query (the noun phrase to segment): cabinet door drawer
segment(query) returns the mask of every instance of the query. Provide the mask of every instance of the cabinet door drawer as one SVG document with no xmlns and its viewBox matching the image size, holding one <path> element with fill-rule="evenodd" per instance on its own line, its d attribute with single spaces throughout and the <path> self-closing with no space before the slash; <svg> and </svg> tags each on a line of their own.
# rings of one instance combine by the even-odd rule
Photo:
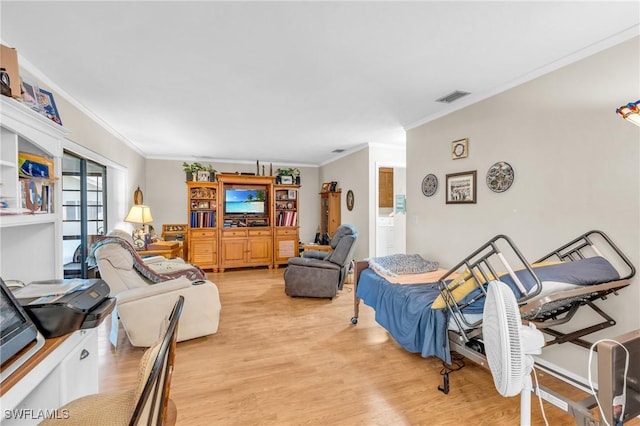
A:
<svg viewBox="0 0 640 426">
<path fill-rule="evenodd" d="M 222 236 L 223 238 L 230 237 L 246 237 L 247 235 L 247 230 L 245 229 L 234 229 L 228 230 L 230 229 L 224 229 L 226 230 L 222 230 Z"/>
<path fill-rule="evenodd" d="M 216 231 L 213 229 L 195 229 L 197 230 L 192 229 L 190 234 L 192 238 L 196 238 L 209 237 L 214 238 L 216 235 Z"/>
<path fill-rule="evenodd" d="M 267 229 L 250 229 L 249 231 L 249 235 L 250 237 L 259 236 L 271 236 L 271 230 Z"/>
<path fill-rule="evenodd" d="M 285 228 L 287 229 L 276 229 L 276 235 L 279 236 L 297 236 L 298 232 L 298 230 L 294 228 L 295 229 L 289 228 Z"/>
</svg>

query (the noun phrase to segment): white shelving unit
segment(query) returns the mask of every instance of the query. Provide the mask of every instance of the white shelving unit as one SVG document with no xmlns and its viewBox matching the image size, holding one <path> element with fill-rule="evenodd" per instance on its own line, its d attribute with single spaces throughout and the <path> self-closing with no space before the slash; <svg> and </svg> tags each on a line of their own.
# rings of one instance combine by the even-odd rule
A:
<svg viewBox="0 0 640 426">
<path fill-rule="evenodd" d="M 0 212 L 0 276 L 4 279 L 17 279 L 26 283 L 35 280 L 62 278 L 61 190 L 60 177 L 62 150 L 62 142 L 69 133 L 66 129 L 11 98 L 0 96 L 0 199 L 8 204 L 8 209 Z M 21 207 L 20 195 L 21 187 L 18 175 L 18 152 L 25 152 L 48 158 L 54 162 L 54 179 L 59 179 L 50 187 L 53 198 L 52 211 L 47 213 L 29 214 L 5 214 L 9 212 L 17 212 Z"/>
</svg>

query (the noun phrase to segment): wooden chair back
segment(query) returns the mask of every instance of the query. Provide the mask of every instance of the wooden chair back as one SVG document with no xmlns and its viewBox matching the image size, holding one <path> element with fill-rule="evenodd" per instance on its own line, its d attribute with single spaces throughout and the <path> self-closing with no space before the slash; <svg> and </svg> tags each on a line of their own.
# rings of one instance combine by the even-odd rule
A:
<svg viewBox="0 0 640 426">
<path fill-rule="evenodd" d="M 128 425 L 165 425 L 167 418 L 167 412 L 169 405 L 169 395 L 172 372 L 174 363 L 177 338 L 178 323 L 184 304 L 184 297 L 180 296 L 169 317 L 164 331 L 159 343 L 148 349 L 150 351 L 148 361 L 141 366 L 141 374 L 148 374 L 141 391 L 130 421 Z"/>
</svg>

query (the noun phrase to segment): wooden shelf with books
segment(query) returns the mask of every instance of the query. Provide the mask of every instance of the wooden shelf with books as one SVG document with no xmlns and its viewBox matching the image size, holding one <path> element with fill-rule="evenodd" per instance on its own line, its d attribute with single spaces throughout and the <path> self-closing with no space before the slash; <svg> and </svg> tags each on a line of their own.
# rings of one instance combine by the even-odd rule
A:
<svg viewBox="0 0 640 426">
<path fill-rule="evenodd" d="M 187 199 L 188 219 L 188 261 L 199 266 L 203 269 L 212 269 L 216 272 L 218 265 L 217 248 L 218 244 L 216 227 L 218 220 L 218 182 L 201 182 L 187 181 L 188 201 Z"/>
<path fill-rule="evenodd" d="M 274 220 L 275 222 L 274 245 L 275 250 L 274 261 L 274 267 L 288 263 L 288 258 L 297 256 L 299 252 L 299 196 L 300 186 L 296 185 L 274 185 L 274 203 L 275 211 Z"/>
</svg>

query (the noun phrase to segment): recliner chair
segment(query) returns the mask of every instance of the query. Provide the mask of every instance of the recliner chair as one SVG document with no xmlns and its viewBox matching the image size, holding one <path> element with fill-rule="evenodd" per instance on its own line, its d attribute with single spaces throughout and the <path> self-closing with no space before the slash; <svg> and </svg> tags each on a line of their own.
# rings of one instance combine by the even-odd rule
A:
<svg viewBox="0 0 640 426">
<path fill-rule="evenodd" d="M 140 258 L 133 248 L 130 234 L 120 230 L 113 230 L 106 237 L 116 237 L 115 242 L 106 244 L 99 240 L 91 250 L 90 261 L 96 263 L 99 269 L 101 278 L 108 284 L 111 290 L 110 296 L 116 296 L 116 307 L 112 314 L 112 324 L 110 340 L 115 347 L 117 343 L 118 317 L 121 321 L 132 346 L 148 347 L 157 340 L 159 325 L 180 294 L 185 297 L 184 310 L 178 335 L 178 342 L 217 333 L 221 308 L 218 289 L 214 283 L 207 280 L 203 272 L 180 259 L 169 260 L 159 257 L 148 259 Z"/>
<path fill-rule="evenodd" d="M 354 226 L 345 224 L 338 227 L 330 243 L 332 249 L 329 253 L 312 251 L 304 253 L 304 257 L 293 257 L 289 259 L 287 268 L 284 273 L 285 285 L 285 293 L 290 296 L 305 297 L 328 298 L 332 299 L 336 295 L 337 291 L 342 289 L 352 261 L 358 234 Z"/>
</svg>

